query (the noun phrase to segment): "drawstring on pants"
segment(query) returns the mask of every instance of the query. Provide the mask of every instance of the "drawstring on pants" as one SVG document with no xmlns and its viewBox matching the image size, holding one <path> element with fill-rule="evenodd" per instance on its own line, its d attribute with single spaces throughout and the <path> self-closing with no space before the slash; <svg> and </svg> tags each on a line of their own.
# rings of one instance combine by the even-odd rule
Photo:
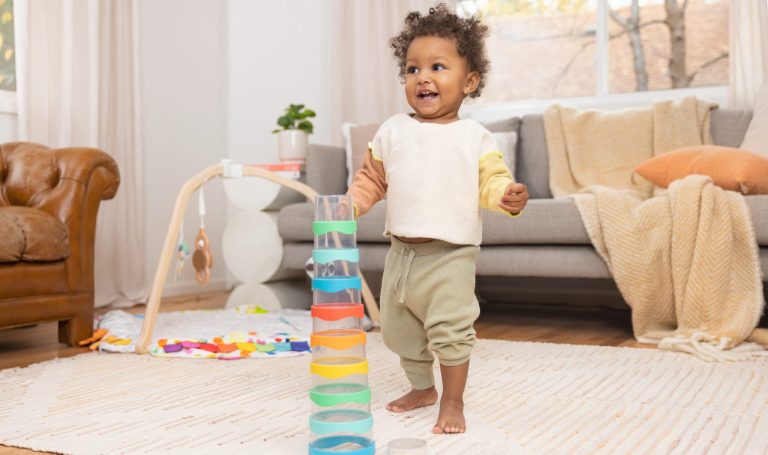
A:
<svg viewBox="0 0 768 455">
<path fill-rule="evenodd" d="M 396 293 L 399 286 L 402 278 L 402 285 L 398 302 L 403 304 L 405 301 L 405 289 L 407 280 L 411 265 L 416 253 L 415 249 L 408 248 L 409 252 L 406 260 L 404 255 L 403 257 L 406 262 L 406 264 L 403 271 L 401 267 L 397 279 L 395 280 L 394 289 Z"/>
</svg>

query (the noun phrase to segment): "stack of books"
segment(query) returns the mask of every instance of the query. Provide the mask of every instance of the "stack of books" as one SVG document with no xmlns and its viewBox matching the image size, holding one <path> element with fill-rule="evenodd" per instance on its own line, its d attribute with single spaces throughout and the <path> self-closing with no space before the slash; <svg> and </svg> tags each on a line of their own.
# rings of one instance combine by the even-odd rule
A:
<svg viewBox="0 0 768 455">
<path fill-rule="evenodd" d="M 256 164 L 254 165 L 258 167 L 274 173 L 278 176 L 289 179 L 297 180 L 301 180 L 303 176 L 304 166 L 304 161 L 285 161 L 280 163 Z"/>
</svg>

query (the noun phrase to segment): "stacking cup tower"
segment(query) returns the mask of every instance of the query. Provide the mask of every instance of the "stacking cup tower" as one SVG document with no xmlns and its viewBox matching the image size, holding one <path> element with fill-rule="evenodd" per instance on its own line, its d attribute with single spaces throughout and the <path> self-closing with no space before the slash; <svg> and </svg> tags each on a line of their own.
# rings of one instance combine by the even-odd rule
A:
<svg viewBox="0 0 768 455">
<path fill-rule="evenodd" d="M 356 224 L 351 197 L 346 195 L 317 196 L 315 205 L 314 240 L 314 276 L 312 280 L 313 304 L 311 311 L 313 322 L 313 332 L 311 336 L 312 358 L 310 370 L 312 376 L 310 428 L 312 434 L 309 446 L 309 455 L 337 454 L 370 455 L 375 454 L 375 444 L 372 438 L 372 418 L 370 410 L 371 392 L 367 382 L 368 364 L 365 352 L 366 335 L 362 328 L 364 313 L 361 301 L 361 279 L 359 275 L 359 253 L 356 243 Z"/>
</svg>

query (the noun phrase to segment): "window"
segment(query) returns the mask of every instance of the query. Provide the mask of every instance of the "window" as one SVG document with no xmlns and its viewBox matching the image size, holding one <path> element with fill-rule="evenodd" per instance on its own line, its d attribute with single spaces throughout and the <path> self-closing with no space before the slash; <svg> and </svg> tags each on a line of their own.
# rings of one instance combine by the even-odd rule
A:
<svg viewBox="0 0 768 455">
<path fill-rule="evenodd" d="M 459 14 L 480 14 L 491 29 L 487 45 L 492 67 L 483 95 L 478 101 L 482 103 L 578 97 L 603 97 L 616 94 L 685 88 L 723 86 L 728 85 L 728 13 L 730 0 L 570 0 L 459 0 L 457 7 Z"/>
<path fill-rule="evenodd" d="M 0 113 L 6 113 L 15 114 L 17 109 L 16 106 L 16 64 L 14 30 L 14 13 L 12 0 L 0 0 Z M 4 130 L 0 124 L 0 131 Z"/>
<path fill-rule="evenodd" d="M 13 2 L 9 0 L 0 0 L 0 90 L 11 91 L 16 91 L 15 47 L 14 38 L 14 29 Z"/>
</svg>

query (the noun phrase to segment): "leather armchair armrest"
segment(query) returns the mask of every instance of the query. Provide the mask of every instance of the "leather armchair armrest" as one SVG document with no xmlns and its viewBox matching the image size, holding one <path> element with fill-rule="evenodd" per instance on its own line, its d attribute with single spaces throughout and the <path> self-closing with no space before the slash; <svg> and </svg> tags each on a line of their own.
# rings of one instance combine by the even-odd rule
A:
<svg viewBox="0 0 768 455">
<path fill-rule="evenodd" d="M 0 145 L 0 182 L 3 190 L 0 194 L 0 205 L 23 205 L 43 210 L 59 218 L 67 228 L 69 239 L 70 253 L 66 261 L 69 289 L 74 290 L 84 290 L 93 289 L 93 266 L 96 219 L 100 201 L 114 197 L 120 182 L 118 167 L 114 159 L 102 151 L 90 148 L 65 148 L 52 150 L 40 144 L 20 142 Z"/>
</svg>

